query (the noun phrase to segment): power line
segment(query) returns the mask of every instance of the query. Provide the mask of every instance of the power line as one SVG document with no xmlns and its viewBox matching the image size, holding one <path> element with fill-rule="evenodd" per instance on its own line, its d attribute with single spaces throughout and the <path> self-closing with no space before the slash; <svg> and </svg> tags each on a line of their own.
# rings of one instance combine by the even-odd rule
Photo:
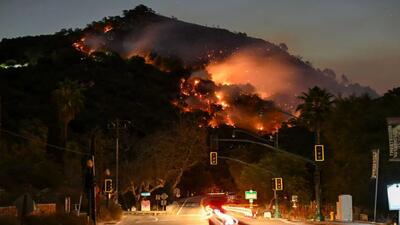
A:
<svg viewBox="0 0 400 225">
<path fill-rule="evenodd" d="M 70 149 L 55 145 L 44 142 L 38 139 L 33 138 L 22 135 L 2 128 L 0 128 L 0 132 L 3 132 L 9 135 L 21 138 L 27 140 L 38 142 L 47 146 L 52 147 L 58 150 L 63 150 L 65 151 L 74 153 L 84 155 L 88 155 L 90 154 L 86 153 Z"/>
</svg>

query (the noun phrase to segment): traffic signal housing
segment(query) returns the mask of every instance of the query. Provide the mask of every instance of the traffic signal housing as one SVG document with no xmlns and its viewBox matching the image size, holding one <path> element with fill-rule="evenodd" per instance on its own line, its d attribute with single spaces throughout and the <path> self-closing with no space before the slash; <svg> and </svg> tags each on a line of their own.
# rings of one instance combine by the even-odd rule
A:
<svg viewBox="0 0 400 225">
<path fill-rule="evenodd" d="M 105 193 L 111 193 L 113 189 L 112 186 L 112 179 L 105 179 L 105 183 L 104 190 Z"/>
<path fill-rule="evenodd" d="M 217 165 L 218 163 L 218 153 L 216 152 L 210 152 L 210 165 Z"/>
<path fill-rule="evenodd" d="M 282 191 L 283 189 L 283 179 L 281 178 L 273 178 L 272 181 L 272 189 L 278 191 Z"/>
<path fill-rule="evenodd" d="M 314 152 L 315 150 L 315 161 L 324 161 L 324 145 L 315 145 Z"/>
</svg>

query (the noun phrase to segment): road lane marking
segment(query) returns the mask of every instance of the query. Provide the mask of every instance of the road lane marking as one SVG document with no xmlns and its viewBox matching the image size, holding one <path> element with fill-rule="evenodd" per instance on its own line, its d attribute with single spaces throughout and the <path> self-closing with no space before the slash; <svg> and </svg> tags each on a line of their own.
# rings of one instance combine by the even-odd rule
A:
<svg viewBox="0 0 400 225">
<path fill-rule="evenodd" d="M 189 199 L 185 199 L 185 200 L 182 205 L 178 211 L 176 215 L 179 215 L 182 209 L 188 200 Z"/>
<path fill-rule="evenodd" d="M 152 218 L 154 220 L 138 220 L 134 222 L 136 223 L 152 223 L 157 222 L 160 220 L 156 217 L 154 216 L 152 216 L 148 218 Z"/>
</svg>

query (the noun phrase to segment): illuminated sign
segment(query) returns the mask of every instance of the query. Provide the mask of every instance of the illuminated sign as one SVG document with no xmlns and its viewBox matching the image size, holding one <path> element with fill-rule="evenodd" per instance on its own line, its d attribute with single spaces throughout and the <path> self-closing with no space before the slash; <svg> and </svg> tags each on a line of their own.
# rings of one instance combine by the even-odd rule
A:
<svg viewBox="0 0 400 225">
<path fill-rule="evenodd" d="M 389 151 L 390 149 L 389 156 L 390 156 L 389 160 L 392 161 L 400 161 L 400 117 L 390 117 L 392 118 L 387 118 L 388 127 L 389 145 Z"/>
<path fill-rule="evenodd" d="M 245 199 L 248 200 L 253 200 L 257 199 L 257 192 L 252 190 L 248 191 L 245 191 Z"/>
<path fill-rule="evenodd" d="M 389 206 L 389 210 L 400 210 L 400 183 L 395 184 L 389 185 L 387 187 L 388 198 Z"/>
<path fill-rule="evenodd" d="M 378 175 L 379 159 L 379 150 L 377 149 L 372 151 L 372 170 L 371 177 L 372 179 L 376 179 Z"/>
</svg>

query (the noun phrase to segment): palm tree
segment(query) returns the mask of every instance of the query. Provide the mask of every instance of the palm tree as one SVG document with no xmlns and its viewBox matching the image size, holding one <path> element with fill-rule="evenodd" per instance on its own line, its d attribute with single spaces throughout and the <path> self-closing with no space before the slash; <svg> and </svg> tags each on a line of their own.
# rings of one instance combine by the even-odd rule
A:
<svg viewBox="0 0 400 225">
<path fill-rule="evenodd" d="M 59 122 L 62 127 L 62 137 L 65 144 L 67 139 L 68 127 L 69 124 L 76 116 L 82 109 L 84 105 L 84 99 L 83 92 L 84 88 L 76 81 L 72 81 L 67 78 L 62 82 L 59 83 L 58 89 L 54 90 L 53 95 L 54 100 L 57 106 L 57 110 L 58 118 Z"/>
<path fill-rule="evenodd" d="M 311 131 L 316 132 L 316 144 L 320 144 L 320 134 L 322 126 L 326 116 L 331 110 L 333 102 L 333 95 L 329 93 L 326 89 L 322 89 L 316 86 L 312 88 L 309 88 L 307 93 L 303 92 L 301 96 L 297 97 L 303 102 L 297 106 L 296 111 L 300 112 L 300 121 L 310 129 Z"/>
</svg>

